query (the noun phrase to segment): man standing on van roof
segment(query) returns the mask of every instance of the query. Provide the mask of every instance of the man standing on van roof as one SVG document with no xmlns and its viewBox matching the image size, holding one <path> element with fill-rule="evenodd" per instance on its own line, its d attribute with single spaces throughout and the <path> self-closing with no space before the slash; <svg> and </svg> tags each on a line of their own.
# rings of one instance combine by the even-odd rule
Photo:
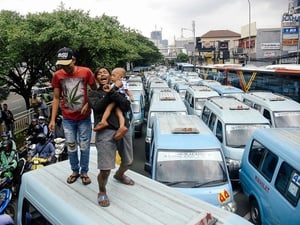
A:
<svg viewBox="0 0 300 225">
<path fill-rule="evenodd" d="M 63 118 L 63 124 L 68 150 L 69 159 L 72 171 L 72 173 L 68 178 L 66 182 L 70 184 L 75 182 L 80 175 L 84 185 L 90 184 L 91 180 L 88 176 L 89 165 L 90 143 L 92 128 L 90 114 L 91 116 L 91 111 L 88 107 L 84 107 L 87 102 L 87 88 L 88 84 L 95 91 L 97 87 L 93 73 L 88 67 L 75 66 L 76 59 L 72 50 L 69 48 L 64 47 L 57 52 L 57 60 L 56 65 L 58 65 L 62 68 L 55 72 L 51 82 L 54 90 L 51 119 L 49 125 L 49 129 L 53 132 L 55 125 L 55 121 L 57 114 L 61 97 L 62 97 L 61 106 Z M 80 151 L 80 159 L 78 156 L 77 149 L 79 145 Z"/>
</svg>

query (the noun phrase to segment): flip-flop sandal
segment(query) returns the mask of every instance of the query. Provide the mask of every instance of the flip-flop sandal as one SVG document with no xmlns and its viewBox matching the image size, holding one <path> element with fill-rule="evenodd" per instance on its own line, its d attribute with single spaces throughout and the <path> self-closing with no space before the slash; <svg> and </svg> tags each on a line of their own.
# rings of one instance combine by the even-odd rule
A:
<svg viewBox="0 0 300 225">
<path fill-rule="evenodd" d="M 82 183 L 85 185 L 87 185 L 91 183 L 91 179 L 87 176 L 89 175 L 84 174 L 86 175 L 81 175 Z"/>
<path fill-rule="evenodd" d="M 74 183 L 78 178 L 79 176 L 79 174 L 73 175 L 72 173 L 67 179 L 67 183 L 70 184 Z"/>
<path fill-rule="evenodd" d="M 122 178 L 121 176 L 121 178 L 116 175 L 113 176 L 113 177 L 120 182 L 126 185 L 134 185 L 135 182 L 129 177 L 125 175 L 124 174 Z"/>
<path fill-rule="evenodd" d="M 109 198 L 108 198 L 107 194 L 102 194 L 98 193 L 98 204 L 103 207 L 108 207 L 110 204 Z"/>
</svg>

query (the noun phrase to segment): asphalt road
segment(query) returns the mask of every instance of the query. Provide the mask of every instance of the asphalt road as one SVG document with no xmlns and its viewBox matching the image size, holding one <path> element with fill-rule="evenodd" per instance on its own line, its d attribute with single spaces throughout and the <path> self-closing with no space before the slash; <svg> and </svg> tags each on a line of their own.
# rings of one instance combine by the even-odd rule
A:
<svg viewBox="0 0 300 225">
<path fill-rule="evenodd" d="M 9 96 L 8 96 L 7 100 L 3 101 L 2 104 L 5 103 L 9 104 L 8 105 L 8 109 L 11 110 L 14 115 L 18 114 L 19 113 L 24 112 L 26 109 L 25 101 L 23 97 L 19 95 L 14 92 L 10 92 Z"/>
</svg>

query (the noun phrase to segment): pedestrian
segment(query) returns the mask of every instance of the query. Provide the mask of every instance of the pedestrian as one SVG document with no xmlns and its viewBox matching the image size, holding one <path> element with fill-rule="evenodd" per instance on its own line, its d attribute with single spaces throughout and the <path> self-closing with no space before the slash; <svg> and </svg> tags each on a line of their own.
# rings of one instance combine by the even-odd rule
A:
<svg viewBox="0 0 300 225">
<path fill-rule="evenodd" d="M 8 106 L 5 102 L 3 105 L 2 117 L 4 121 L 6 127 L 6 131 L 9 132 L 10 138 L 14 139 L 14 121 L 15 121 L 13 113 L 8 109 Z"/>
<path fill-rule="evenodd" d="M 111 169 L 115 168 L 116 152 L 117 148 L 121 158 L 121 163 L 114 176 L 115 179 L 124 184 L 129 185 L 134 185 L 134 181 L 132 179 L 125 175 L 125 173 L 133 161 L 133 151 L 131 133 L 127 132 L 122 139 L 117 141 L 113 138 L 119 127 L 118 118 L 113 109 L 108 119 L 109 126 L 95 133 L 95 143 L 97 150 L 97 166 L 100 171 L 97 177 L 99 189 L 98 198 L 98 204 L 103 207 L 109 206 L 110 202 L 107 194 L 106 187 L 111 170 Z M 130 109 L 130 102 L 124 95 L 117 91 L 123 84 L 120 80 L 116 81 L 114 87 L 109 92 L 103 91 L 103 86 L 104 86 L 110 83 L 111 76 L 109 70 L 106 68 L 98 68 L 95 73 L 96 79 L 99 84 L 97 91 L 89 91 L 89 106 L 92 107 L 94 114 L 94 118 L 95 124 L 98 124 L 108 104 L 112 101 L 116 102 L 124 113 Z M 126 126 L 129 126 L 129 122 L 126 116 L 125 117 Z"/>
<path fill-rule="evenodd" d="M 51 117 L 49 128 L 53 133 L 55 126 L 56 117 L 58 114 L 59 104 L 61 98 L 61 107 L 63 119 L 63 125 L 68 151 L 69 160 L 72 172 L 72 173 L 67 179 L 67 183 L 73 184 L 80 176 L 84 185 L 90 184 L 92 180 L 88 177 L 90 149 L 90 142 L 92 129 L 91 124 L 91 111 L 88 107 L 84 107 L 87 103 L 87 92 L 88 84 L 93 90 L 97 89 L 93 73 L 89 68 L 75 65 L 76 59 L 72 49 L 64 47 L 58 51 L 56 65 L 58 65 L 62 68 L 55 72 L 52 81 L 52 86 L 54 89 Z M 80 159 L 78 156 L 78 145 L 80 150 Z"/>
<path fill-rule="evenodd" d="M 32 99 L 31 97 L 30 105 L 33 109 L 34 113 L 38 114 L 39 115 L 40 100 L 37 98 L 37 94 L 35 94 L 37 93 L 33 94 Z"/>
<path fill-rule="evenodd" d="M 41 96 L 40 105 L 40 109 L 42 116 L 44 116 L 47 120 L 48 118 L 48 109 L 46 100 L 43 94 Z"/>
</svg>

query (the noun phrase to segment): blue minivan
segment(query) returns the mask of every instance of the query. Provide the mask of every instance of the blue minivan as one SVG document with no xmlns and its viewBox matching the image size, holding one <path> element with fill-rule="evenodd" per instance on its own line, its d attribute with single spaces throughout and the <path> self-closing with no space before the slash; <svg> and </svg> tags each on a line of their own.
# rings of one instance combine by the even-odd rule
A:
<svg viewBox="0 0 300 225">
<path fill-rule="evenodd" d="M 300 206 L 299 202 L 300 194 L 300 128 L 270 128 L 255 131 L 246 146 L 242 160 L 240 172 L 240 180 L 242 188 L 249 201 L 250 207 L 250 216 L 253 223 L 257 225 L 300 225 Z"/>
<path fill-rule="evenodd" d="M 219 141 L 201 119 L 195 115 L 188 115 L 171 114 L 167 115 L 156 115 L 154 119 L 154 123 L 152 131 L 150 154 L 150 162 L 146 171 L 151 172 L 151 178 L 175 189 L 181 192 L 232 212 L 236 211 L 236 206 L 228 171 L 226 165 L 225 158 Z"/>
</svg>

